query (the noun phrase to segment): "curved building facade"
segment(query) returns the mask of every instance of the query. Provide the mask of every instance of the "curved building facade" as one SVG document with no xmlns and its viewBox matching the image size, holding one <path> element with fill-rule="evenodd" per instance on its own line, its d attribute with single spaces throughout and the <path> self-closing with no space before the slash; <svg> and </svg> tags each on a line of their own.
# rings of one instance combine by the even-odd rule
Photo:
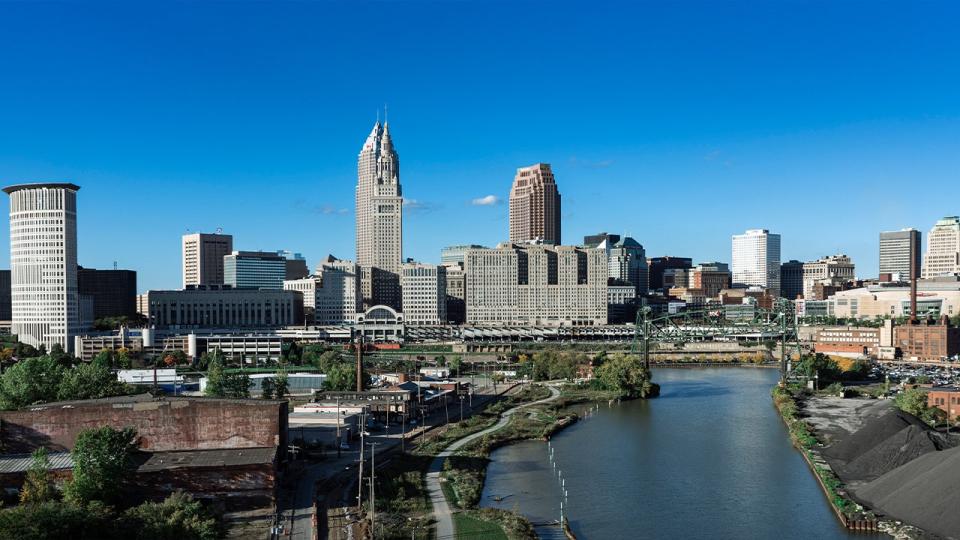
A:
<svg viewBox="0 0 960 540">
<path fill-rule="evenodd" d="M 10 196 L 10 234 L 12 333 L 17 335 L 20 341 L 38 347 L 43 344 L 48 349 L 55 344 L 61 345 L 65 351 L 69 351 L 80 326 L 77 272 L 77 215 L 76 196 L 79 186 L 69 183 L 17 184 L 3 189 Z"/>
</svg>

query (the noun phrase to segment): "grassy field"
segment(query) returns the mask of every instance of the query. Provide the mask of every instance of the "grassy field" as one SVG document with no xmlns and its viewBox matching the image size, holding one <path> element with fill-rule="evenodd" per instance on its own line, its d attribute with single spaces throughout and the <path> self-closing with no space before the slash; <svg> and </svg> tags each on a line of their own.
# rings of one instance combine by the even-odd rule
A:
<svg viewBox="0 0 960 540">
<path fill-rule="evenodd" d="M 499 525 L 495 523 L 475 518 L 466 514 L 461 512 L 453 515 L 454 522 L 457 533 L 457 537 L 461 539 L 478 540 L 508 540 L 507 536 Z"/>
</svg>

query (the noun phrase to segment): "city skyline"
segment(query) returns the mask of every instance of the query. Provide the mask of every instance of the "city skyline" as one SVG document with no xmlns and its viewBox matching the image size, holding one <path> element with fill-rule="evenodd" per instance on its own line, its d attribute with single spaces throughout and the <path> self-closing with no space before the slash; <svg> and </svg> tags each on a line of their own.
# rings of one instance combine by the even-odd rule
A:
<svg viewBox="0 0 960 540">
<path fill-rule="evenodd" d="M 529 5 L 451 8 L 405 4 L 407 26 L 399 30 L 388 23 L 397 6 L 367 7 L 371 39 L 350 35 L 347 7 L 298 5 L 266 12 L 255 4 L 230 6 L 231 18 L 209 5 L 159 10 L 130 6 L 106 13 L 67 5 L 55 17 L 31 4 L 4 5 L 0 26 L 2 49 L 29 52 L 0 57 L 5 72 L 17 74 L 18 83 L 0 88 L 0 175 L 5 185 L 60 180 L 83 186 L 78 221 L 79 263 L 87 267 L 137 269 L 139 290 L 176 288 L 180 282 L 180 237 L 187 232 L 223 231 L 234 236 L 236 249 L 302 251 L 312 268 L 329 253 L 349 260 L 355 252 L 353 203 L 357 147 L 385 101 L 389 105 L 391 126 L 404 154 L 404 257 L 438 263 L 441 247 L 458 244 L 494 245 L 508 238 L 507 197 L 516 168 L 538 162 L 551 163 L 564 196 L 563 231 L 568 241 L 603 230 L 635 237 L 651 257 L 668 255 L 729 262 L 729 235 L 763 227 L 783 235 L 782 259 L 813 260 L 831 253 L 845 252 L 856 262 L 859 276 L 877 275 L 878 232 L 913 227 L 926 233 L 939 218 L 959 213 L 960 106 L 953 97 L 960 75 L 955 62 L 960 46 L 948 23 L 956 18 L 955 6 L 830 6 L 829 22 L 817 7 L 715 6 L 704 3 L 684 17 L 653 6 L 600 7 L 583 21 L 573 5 L 560 4 L 547 15 Z M 553 30 L 583 38 L 549 45 L 527 34 L 504 46 L 498 19 L 540 16 Z M 533 65 L 552 82 L 535 93 L 508 82 Z M 287 28 L 283 40 L 260 40 L 255 29 L 269 22 Z M 900 195 L 904 185 L 936 187 L 937 197 Z M 376 71 L 359 69 L 383 54 L 387 43 L 392 54 Z M 606 22 L 606 32 L 591 31 L 592 16 Z M 923 24 L 923 38 L 898 30 Z M 321 54 L 332 47 L 340 52 L 335 60 Z M 465 16 L 474 22 L 470 29 L 455 23 Z M 437 40 L 451 44 L 446 51 L 434 51 Z M 464 39 L 448 39 L 456 27 Z"/>
</svg>

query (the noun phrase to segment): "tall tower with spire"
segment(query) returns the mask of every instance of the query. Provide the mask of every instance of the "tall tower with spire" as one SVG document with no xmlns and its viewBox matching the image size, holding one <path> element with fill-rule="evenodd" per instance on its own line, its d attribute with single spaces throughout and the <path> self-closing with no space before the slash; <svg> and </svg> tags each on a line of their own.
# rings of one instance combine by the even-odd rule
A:
<svg viewBox="0 0 960 540">
<path fill-rule="evenodd" d="M 356 188 L 356 238 L 357 262 L 363 269 L 364 298 L 367 305 L 384 304 L 399 309 L 399 276 L 402 259 L 402 191 L 399 179 L 399 157 L 393 144 L 387 121 L 382 125 L 377 121 L 365 142 L 358 156 L 358 180 Z"/>
</svg>

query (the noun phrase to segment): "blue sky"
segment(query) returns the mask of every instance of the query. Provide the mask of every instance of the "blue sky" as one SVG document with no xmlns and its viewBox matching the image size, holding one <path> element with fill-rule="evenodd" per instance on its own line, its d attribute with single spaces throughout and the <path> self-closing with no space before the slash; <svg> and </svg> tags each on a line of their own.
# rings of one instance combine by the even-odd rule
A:
<svg viewBox="0 0 960 540">
<path fill-rule="evenodd" d="M 878 231 L 913 226 L 926 232 L 940 216 L 960 213 L 960 7 L 954 2 L 445 2 L 220 2 L 0 2 L 0 184 L 67 179 L 79 184 L 79 260 L 83 266 L 135 268 L 141 290 L 180 286 L 180 234 L 223 227 L 240 249 L 288 249 L 303 252 L 312 268 L 323 255 L 354 258 L 353 196 L 356 156 L 380 106 L 388 103 L 392 134 L 401 156 L 401 182 L 409 203 L 405 218 L 405 256 L 435 263 L 444 244 L 493 244 L 507 237 L 506 204 L 474 205 L 471 201 L 491 195 L 505 201 L 516 167 L 551 162 L 563 197 L 563 237 L 568 244 L 601 230 L 632 234 L 653 254 L 730 261 L 730 234 L 762 227 L 783 234 L 783 258 L 809 259 L 841 250 L 853 256 L 861 276 L 876 275 Z M 1 249 L 0 266 L 9 265 L 8 249 Z M 8 228 L 1 227 L 0 242 L 7 244 Z"/>
</svg>

